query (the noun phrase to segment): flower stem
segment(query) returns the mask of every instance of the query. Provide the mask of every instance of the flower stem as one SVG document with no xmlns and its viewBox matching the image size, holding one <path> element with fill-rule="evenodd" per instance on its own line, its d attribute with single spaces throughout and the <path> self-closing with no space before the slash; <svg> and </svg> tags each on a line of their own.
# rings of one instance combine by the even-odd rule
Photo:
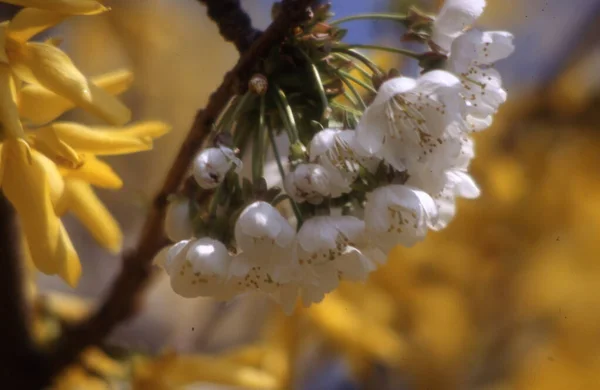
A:
<svg viewBox="0 0 600 390">
<path fill-rule="evenodd" d="M 331 51 L 334 52 L 343 53 L 360 61 L 368 67 L 373 73 L 381 75 L 384 73 L 380 68 L 367 57 L 346 45 L 341 45 L 339 46 L 334 46 Z"/>
<path fill-rule="evenodd" d="M 357 105 L 358 107 L 358 102 L 351 94 L 346 91 L 345 90 L 344 94 L 343 94 L 346 99 L 356 107 Z"/>
<path fill-rule="evenodd" d="M 390 14 L 370 13 L 365 14 L 359 14 L 346 17 L 331 21 L 328 24 L 332 26 L 338 25 L 346 22 L 358 20 L 392 20 L 402 22 L 406 22 L 408 18 L 407 15 L 401 14 Z"/>
<path fill-rule="evenodd" d="M 348 73 L 344 71 L 339 71 L 340 75 L 347 79 L 352 81 L 357 84 L 369 91 L 374 93 L 378 93 L 377 92 L 374 87 Z"/>
<path fill-rule="evenodd" d="M 263 175 L 264 162 L 265 158 L 264 148 L 265 128 L 265 95 L 261 96 L 259 122 L 258 127 L 254 134 L 252 154 L 252 179 L 254 183 L 257 183 Z"/>
<path fill-rule="evenodd" d="M 353 114 L 354 115 L 361 116 L 362 114 L 362 112 L 342 104 L 336 102 L 332 102 L 331 105 L 335 107 L 344 111 L 346 111 Z"/>
<path fill-rule="evenodd" d="M 290 144 L 295 144 L 293 143 L 299 142 L 299 135 L 295 121 L 294 117 L 293 112 L 285 94 L 277 85 L 275 85 L 276 95 L 276 104 L 282 120 L 285 124 L 286 130 L 288 132 L 288 136 L 290 140 Z"/>
<path fill-rule="evenodd" d="M 268 134 L 271 145 L 281 178 L 283 183 L 285 183 L 285 178 L 286 176 L 281 157 L 280 153 L 277 146 L 274 132 L 272 128 L 269 123 L 268 128 Z M 296 217 L 298 225 L 298 229 L 302 225 L 303 221 L 302 214 L 298 205 L 294 200 L 288 197 L 294 213 Z"/>
<path fill-rule="evenodd" d="M 326 120 L 329 113 L 329 102 L 324 89 L 322 80 L 319 72 L 315 64 L 307 53 L 302 50 L 298 50 L 308 63 L 315 82 L 317 91 L 318 91 L 322 106 L 323 112 L 322 110 L 321 121 Z"/>
<path fill-rule="evenodd" d="M 355 44 L 349 45 L 341 45 L 337 47 L 340 47 L 350 49 L 362 49 L 377 50 L 399 54 L 412 58 L 419 60 L 422 58 L 422 54 L 405 49 L 395 48 L 384 46 L 375 45 Z"/>
<path fill-rule="evenodd" d="M 252 94 L 249 90 L 241 97 L 232 102 L 231 106 L 228 108 L 217 126 L 217 134 L 225 129 L 230 131 L 233 125 L 239 116 Z"/>
<path fill-rule="evenodd" d="M 372 79 L 373 74 L 368 72 L 368 71 L 361 66 L 356 63 L 355 59 L 343 54 L 339 53 L 334 53 L 335 56 L 343 60 L 351 62 L 353 67 L 357 70 L 362 74 L 364 78 L 368 79 Z"/>
<path fill-rule="evenodd" d="M 358 92 L 352 83 L 342 75 L 340 71 L 338 71 L 336 72 L 342 81 L 350 90 L 358 102 L 360 102 L 360 106 L 364 109 L 368 108 L 362 97 Z"/>
</svg>

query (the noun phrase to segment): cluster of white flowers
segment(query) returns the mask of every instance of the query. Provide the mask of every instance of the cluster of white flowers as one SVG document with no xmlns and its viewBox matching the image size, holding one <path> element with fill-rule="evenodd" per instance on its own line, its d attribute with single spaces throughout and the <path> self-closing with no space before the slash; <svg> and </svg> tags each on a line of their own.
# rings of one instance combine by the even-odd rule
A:
<svg viewBox="0 0 600 390">
<path fill-rule="evenodd" d="M 428 231 L 445 228 L 455 214 L 455 197 L 476 198 L 480 191 L 467 171 L 474 154 L 471 133 L 489 128 L 493 116 L 506 98 L 498 72 L 492 67 L 495 62 L 508 56 L 513 51 L 512 36 L 506 32 L 483 32 L 470 28 L 485 6 L 485 0 L 447 0 L 432 27 L 431 48 L 448 56 L 445 69 L 428 71 L 418 78 L 396 77 L 384 82 L 355 129 L 325 129 L 313 136 L 305 163 L 295 164 L 283 182 L 287 193 L 297 204 L 320 205 L 323 201 L 352 196 L 358 179 L 365 176 L 376 177 L 382 166 L 387 179 L 372 184 L 354 201 L 359 205 L 350 211 L 330 206 L 328 215 L 313 215 L 294 228 L 294 218 L 286 218 L 271 204 L 261 200 L 251 202 L 240 213 L 233 230 L 234 239 L 226 244 L 212 238 L 190 239 L 192 231 L 188 202 L 176 199 L 170 204 L 166 220 L 168 238 L 178 242 L 168 250 L 164 265 L 175 291 L 185 297 L 210 296 L 223 300 L 248 291 L 263 292 L 282 304 L 287 313 L 292 311 L 298 298 L 306 305 L 319 301 L 343 280 L 362 281 L 385 259 L 392 248 L 398 245 L 411 246 L 424 239 Z M 201 188 L 210 189 L 219 186 L 229 171 L 239 171 L 242 163 L 231 149 L 220 147 L 205 150 L 198 156 L 193 168 L 193 175 Z"/>
</svg>

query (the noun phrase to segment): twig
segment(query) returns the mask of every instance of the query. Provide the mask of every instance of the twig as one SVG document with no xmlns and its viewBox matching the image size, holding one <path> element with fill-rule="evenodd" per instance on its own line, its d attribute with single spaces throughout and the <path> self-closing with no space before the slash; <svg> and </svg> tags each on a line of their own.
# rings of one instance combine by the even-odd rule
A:
<svg viewBox="0 0 600 390">
<path fill-rule="evenodd" d="M 27 316 L 27 306 L 24 294 L 22 263 L 20 259 L 20 239 L 16 225 L 14 210 L 4 195 L 0 192 L 0 286 L 0 333 L 2 337 L 2 347 L 0 351 L 0 381 L 6 388 L 17 389 L 36 389 L 41 387 L 39 382 L 40 376 L 36 374 L 44 371 L 46 362 L 43 353 L 36 349 L 29 330 L 30 326 Z"/>
<path fill-rule="evenodd" d="M 253 27 L 250 18 L 242 8 L 239 0 L 197 0 L 207 6 L 207 15 L 218 25 L 220 33 L 228 42 L 233 42 L 240 53 L 247 51 L 255 40 L 259 37 L 262 32 Z"/>
<path fill-rule="evenodd" d="M 189 134 L 182 145 L 163 185 L 154 201 L 152 209 L 147 218 L 136 248 L 124 256 L 122 270 L 114 282 L 108 295 L 100 307 L 90 318 L 75 326 L 65 330 L 62 337 L 51 352 L 50 374 L 55 375 L 72 363 L 86 347 L 100 343 L 112 330 L 115 326 L 131 317 L 135 310 L 142 291 L 150 279 L 153 258 L 160 249 L 163 242 L 163 224 L 168 195 L 177 191 L 187 173 L 191 161 L 204 142 L 219 114 L 226 106 L 232 95 L 238 92 L 240 85 L 247 85 L 248 78 L 258 61 L 266 56 L 273 47 L 280 44 L 286 37 L 290 30 L 308 18 L 307 8 L 313 0 L 284 0 L 282 6 L 284 11 L 277 18 L 257 39 L 241 57 L 235 67 L 227 73 L 222 83 L 211 96 L 208 105 L 197 113 Z M 51 376 L 46 379 L 50 381 Z"/>
</svg>

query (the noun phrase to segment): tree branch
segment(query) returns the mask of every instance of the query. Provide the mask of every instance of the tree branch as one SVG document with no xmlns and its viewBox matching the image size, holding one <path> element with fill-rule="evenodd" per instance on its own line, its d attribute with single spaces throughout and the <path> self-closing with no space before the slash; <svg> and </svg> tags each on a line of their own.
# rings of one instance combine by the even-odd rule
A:
<svg viewBox="0 0 600 390">
<path fill-rule="evenodd" d="M 78 356 L 86 347 L 100 343 L 113 329 L 116 325 L 132 316 L 136 309 L 141 293 L 148 282 L 152 271 L 152 260 L 164 243 L 163 225 L 168 195 L 177 191 L 182 181 L 188 173 L 189 165 L 209 134 L 211 127 L 232 96 L 243 86 L 247 85 L 248 79 L 259 60 L 267 55 L 271 48 L 281 43 L 292 29 L 308 18 L 307 8 L 313 0 L 284 0 L 282 6 L 283 11 L 264 33 L 258 37 L 241 57 L 233 69 L 227 73 L 221 85 L 211 95 L 208 105 L 197 113 L 189 133 L 181 147 L 161 189 L 154 200 L 153 207 L 146 220 L 137 247 L 124 256 L 122 270 L 114 282 L 108 295 L 102 305 L 90 318 L 75 326 L 65 330 L 64 334 L 51 352 L 49 375 L 46 382 L 50 383 L 51 378 L 77 359 Z M 236 43 L 242 40 L 235 38 Z"/>
<path fill-rule="evenodd" d="M 27 305 L 24 295 L 22 268 L 22 263 L 20 255 L 20 241 L 13 208 L 0 191 L 0 278 L 0 332 L 3 341 L 0 353 L 0 383 L 9 388 L 20 389 L 36 389 L 40 387 L 38 372 L 43 372 L 45 364 L 44 355 L 37 350 L 30 333 L 30 322 L 27 316 Z"/>
<path fill-rule="evenodd" d="M 233 42 L 240 53 L 246 52 L 262 32 L 253 28 L 251 20 L 247 13 L 241 8 L 240 0 L 197 0 L 207 6 L 207 15 L 218 25 L 220 33 L 228 42 Z"/>
</svg>

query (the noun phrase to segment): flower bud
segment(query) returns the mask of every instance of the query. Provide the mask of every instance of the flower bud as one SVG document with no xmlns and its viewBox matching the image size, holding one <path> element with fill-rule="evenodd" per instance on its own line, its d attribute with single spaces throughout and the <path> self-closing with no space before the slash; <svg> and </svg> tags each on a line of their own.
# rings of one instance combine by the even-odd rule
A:
<svg viewBox="0 0 600 390">
<path fill-rule="evenodd" d="M 191 222 L 190 215 L 189 200 L 185 198 L 178 198 L 171 201 L 167 207 L 164 226 L 166 235 L 171 241 L 176 242 L 187 239 L 193 236 L 193 226 Z"/>
<path fill-rule="evenodd" d="M 268 81 L 266 77 L 264 75 L 260 74 L 256 74 L 251 77 L 251 78 L 249 82 L 249 90 L 254 93 L 260 96 L 264 96 L 268 89 Z"/>
<path fill-rule="evenodd" d="M 317 164 L 299 164 L 295 170 L 287 175 L 285 181 L 285 187 L 286 191 L 295 201 L 300 202 L 307 201 L 312 204 L 317 204 L 321 203 L 324 197 L 329 196 L 331 191 L 330 186 L 330 180 L 328 174 L 322 166 Z"/>
<path fill-rule="evenodd" d="M 209 148 L 202 151 L 195 159 L 193 165 L 193 176 L 200 187 L 204 189 L 212 189 L 218 187 L 232 167 L 238 172 L 241 170 L 242 164 L 241 160 L 236 157 L 234 152 L 229 148 L 223 146 L 218 148 Z"/>
</svg>

